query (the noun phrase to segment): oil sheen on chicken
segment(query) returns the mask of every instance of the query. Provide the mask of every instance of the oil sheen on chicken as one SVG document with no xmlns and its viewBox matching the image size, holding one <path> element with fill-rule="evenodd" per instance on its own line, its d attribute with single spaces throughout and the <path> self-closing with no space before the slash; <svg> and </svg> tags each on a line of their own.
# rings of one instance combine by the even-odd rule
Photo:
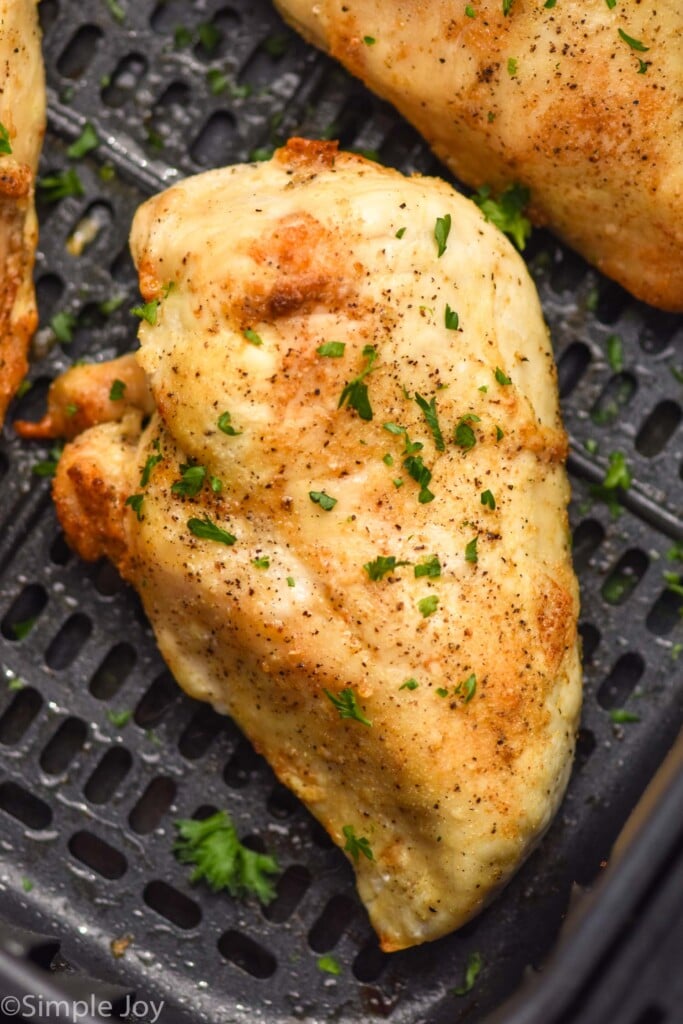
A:
<svg viewBox="0 0 683 1024">
<path fill-rule="evenodd" d="M 354 864 L 359 891 L 385 950 L 396 950 L 447 934 L 475 915 L 527 857 L 558 807 L 569 774 L 581 692 L 576 625 L 579 600 L 568 548 L 566 438 L 560 421 L 553 358 L 534 287 L 518 254 L 476 207 L 439 180 L 404 176 L 324 144 L 293 140 L 269 162 L 208 172 L 177 185 L 140 207 L 131 240 L 149 318 L 140 325 L 139 374 L 149 382 L 156 410 L 145 429 L 132 405 L 117 422 L 96 424 L 65 447 L 54 486 L 58 511 L 70 543 L 89 559 L 108 554 L 139 591 L 162 652 L 183 689 L 233 716 L 282 781 L 302 799 Z M 105 363 L 103 395 L 120 374 Z"/>
</svg>

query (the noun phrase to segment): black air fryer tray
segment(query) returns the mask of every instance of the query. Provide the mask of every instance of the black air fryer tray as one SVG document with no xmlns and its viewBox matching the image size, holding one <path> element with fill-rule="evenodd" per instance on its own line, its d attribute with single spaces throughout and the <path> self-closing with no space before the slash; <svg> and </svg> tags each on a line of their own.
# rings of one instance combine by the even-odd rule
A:
<svg viewBox="0 0 683 1024">
<path fill-rule="evenodd" d="M 683 599 L 668 586 L 663 573 L 683 570 L 669 549 L 683 534 L 682 430 L 683 333 L 681 320 L 639 304 L 547 234 L 536 231 L 526 253 L 553 333 L 572 454 L 574 557 L 581 584 L 585 675 L 585 705 L 574 772 L 565 802 L 546 839 L 505 892 L 477 921 L 438 943 L 390 956 L 381 953 L 357 897 L 350 867 L 312 818 L 280 784 L 230 720 L 183 696 L 164 667 L 137 598 L 106 564 L 84 565 L 66 547 L 51 506 L 48 481 L 33 472 L 50 447 L 19 442 L 7 424 L 0 445 L 0 912 L 0 983 L 7 992 L 49 990 L 166 1001 L 161 1022 L 364 1022 L 385 1017 L 400 1024 L 497 1021 L 532 1024 L 660 1024 L 681 1020 L 681 993 L 651 955 L 681 948 L 671 914 L 681 906 L 683 785 L 676 771 L 619 864 L 605 871 L 614 841 L 673 742 L 682 723 Z M 407 172 L 447 174 L 412 129 L 354 80 L 287 30 L 266 0 L 184 2 L 180 0 L 41 0 L 50 118 L 41 174 L 76 168 L 86 194 L 39 206 L 42 238 L 35 272 L 41 319 L 27 393 L 15 402 L 10 417 L 38 418 L 49 381 L 78 358 L 106 359 L 135 347 L 136 322 L 127 311 L 139 299 L 126 239 L 134 209 L 148 194 L 201 169 L 267 156 L 291 134 L 331 138 Z M 172 854 L 173 820 L 214 808 L 227 808 L 241 833 L 276 854 L 284 868 L 275 902 L 265 909 L 192 887 Z M 618 515 L 593 495 L 613 450 L 623 452 L 635 478 Z M 84 160 L 72 162 L 65 151 L 88 120 L 95 126 L 101 145 Z M 548 958 L 567 913 L 572 931 L 534 987 L 527 976 Z M 469 995 L 455 995 L 472 953 L 482 957 L 482 971 Z M 569 912 L 570 899 L 606 874 L 605 885 L 577 912 Z M 73 316 L 70 342 L 56 340 L 50 321 L 61 312 Z M 69 240 L 84 220 L 94 234 L 78 256 Z M 317 965 L 324 953 L 335 956 L 342 973 L 331 975 Z M 615 723 L 615 709 L 639 720 Z"/>
</svg>

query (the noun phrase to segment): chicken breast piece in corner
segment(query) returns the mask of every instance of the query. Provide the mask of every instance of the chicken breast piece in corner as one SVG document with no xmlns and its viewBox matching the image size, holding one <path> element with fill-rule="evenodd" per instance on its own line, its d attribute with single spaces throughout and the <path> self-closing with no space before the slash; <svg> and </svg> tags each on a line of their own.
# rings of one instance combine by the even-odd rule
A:
<svg viewBox="0 0 683 1024">
<path fill-rule="evenodd" d="M 303 800 L 354 864 L 359 891 L 385 950 L 397 950 L 444 935 L 477 914 L 526 858 L 554 815 L 569 776 L 581 691 L 577 636 L 578 594 L 569 556 L 565 434 L 560 423 L 553 357 L 534 287 L 518 254 L 476 207 L 438 179 L 408 178 L 327 144 L 293 140 L 269 162 L 214 171 L 187 180 L 145 203 L 134 218 L 132 248 L 151 322 L 141 323 L 139 362 L 147 374 L 157 410 L 142 433 L 132 410 L 121 423 L 96 425 L 66 447 L 55 480 L 56 505 L 68 538 L 86 558 L 108 553 L 140 593 L 163 655 L 187 692 L 232 715 L 281 780 Z"/>
<path fill-rule="evenodd" d="M 461 181 L 477 188 L 487 183 L 497 192 L 518 181 L 531 191 L 530 215 L 536 224 L 548 226 L 602 271 L 645 302 L 672 311 L 683 311 L 683 6 L 679 0 L 633 3 L 521 0 L 430 1 L 402 0 L 275 0 L 283 16 L 309 40 L 329 52 L 384 99 L 389 100 L 420 131 L 435 152 Z"/>
<path fill-rule="evenodd" d="M 38 323 L 32 276 L 38 236 L 38 227 L 34 206 L 34 184 L 45 127 L 45 88 L 36 0 L 0 0 L 0 427 L 9 404 L 28 368 L 27 354 L 31 338 Z"/>
</svg>

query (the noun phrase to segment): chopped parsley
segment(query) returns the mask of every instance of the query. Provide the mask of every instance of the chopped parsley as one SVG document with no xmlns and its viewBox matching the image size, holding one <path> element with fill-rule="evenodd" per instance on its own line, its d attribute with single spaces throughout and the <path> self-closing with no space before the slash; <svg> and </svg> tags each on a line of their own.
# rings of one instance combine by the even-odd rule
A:
<svg viewBox="0 0 683 1024">
<path fill-rule="evenodd" d="M 309 497 L 312 502 L 319 505 L 322 510 L 327 511 L 332 510 L 337 503 L 337 499 L 328 495 L 323 491 L 309 491 Z"/>
<path fill-rule="evenodd" d="M 510 77 L 516 77 L 518 69 L 518 58 L 509 57 L 507 61 L 507 70 Z"/>
<path fill-rule="evenodd" d="M 366 572 L 370 580 L 375 581 L 381 580 L 386 574 L 392 572 L 398 567 L 410 564 L 409 562 L 402 560 L 398 562 L 395 556 L 384 556 L 380 555 L 374 561 L 364 564 L 363 568 Z"/>
<path fill-rule="evenodd" d="M 58 341 L 63 344 L 69 344 L 73 339 L 73 331 L 77 322 L 77 317 L 72 313 L 65 311 L 60 311 L 51 318 L 50 325 Z"/>
<path fill-rule="evenodd" d="M 455 693 L 463 696 L 464 703 L 468 703 L 473 697 L 476 691 L 477 681 L 476 676 L 473 672 L 467 679 L 458 684 L 458 685 L 455 689 Z"/>
<path fill-rule="evenodd" d="M 237 431 L 231 424 L 231 415 L 227 410 L 219 416 L 217 423 L 218 428 L 224 433 L 229 436 L 239 436 L 243 431 Z"/>
<path fill-rule="evenodd" d="M 609 713 L 611 721 L 616 724 L 627 724 L 640 722 L 640 716 L 624 709 L 612 709 Z"/>
<path fill-rule="evenodd" d="M 317 354 L 324 357 L 339 358 L 343 356 L 345 351 L 345 343 L 338 341 L 332 341 L 321 344 L 316 350 Z"/>
<path fill-rule="evenodd" d="M 118 0 L 105 0 L 106 5 L 113 19 L 119 23 L 123 23 L 125 19 L 125 12 L 123 8 L 119 3 Z"/>
<path fill-rule="evenodd" d="M 160 303 L 160 299 L 155 299 L 143 304 L 131 308 L 130 313 L 144 320 L 152 326 L 156 326 L 158 310 Z"/>
<path fill-rule="evenodd" d="M 486 219 L 492 223 L 511 238 L 518 249 L 523 250 L 531 232 L 531 222 L 523 215 L 523 211 L 529 201 L 530 193 L 528 189 L 516 183 L 510 186 L 501 193 L 497 199 L 491 198 L 491 186 L 485 185 L 478 189 L 477 193 L 471 197 L 473 202 L 480 208 Z"/>
<path fill-rule="evenodd" d="M 45 202 L 50 203 L 58 202 L 62 199 L 72 197 L 82 197 L 85 193 L 83 186 L 75 169 L 70 168 L 65 171 L 46 176 L 38 181 L 38 187 Z"/>
<path fill-rule="evenodd" d="M 112 725 L 119 729 L 123 728 L 126 726 L 133 716 L 133 711 L 129 709 L 117 711 L 111 709 L 107 711 L 107 716 Z"/>
<path fill-rule="evenodd" d="M 556 0 L 545 0 L 544 7 L 546 9 L 550 9 L 554 8 L 556 4 Z"/>
<path fill-rule="evenodd" d="M 437 218 L 434 231 L 434 235 L 437 245 L 437 257 L 440 258 L 446 250 L 448 237 L 451 229 L 452 218 L 450 214 L 447 214 L 443 217 Z"/>
<path fill-rule="evenodd" d="M 390 453 L 386 453 L 382 458 L 382 460 L 388 467 L 393 466 L 394 462 L 394 458 Z"/>
<path fill-rule="evenodd" d="M 48 459 L 39 461 L 32 466 L 32 473 L 37 476 L 42 477 L 54 477 L 59 460 L 61 456 L 63 445 L 57 444 L 50 450 Z"/>
<path fill-rule="evenodd" d="M 486 507 L 493 511 L 496 507 L 496 502 L 494 496 L 491 491 L 487 489 L 481 495 L 481 504 Z"/>
<path fill-rule="evenodd" d="M 252 559 L 252 563 L 256 568 L 261 569 L 266 569 L 270 567 L 270 560 L 269 556 L 260 556 Z"/>
<path fill-rule="evenodd" d="M 112 383 L 110 388 L 109 397 L 109 401 L 118 401 L 123 400 L 126 389 L 126 383 L 117 378 Z"/>
<path fill-rule="evenodd" d="M 444 698 L 448 696 L 448 689 L 446 688 L 440 687 L 436 689 L 436 692 L 439 697 Z"/>
<path fill-rule="evenodd" d="M 505 374 L 503 370 L 496 366 L 495 373 L 495 378 L 498 383 L 503 386 L 511 385 L 512 383 L 511 379 Z"/>
<path fill-rule="evenodd" d="M 243 335 L 246 340 L 252 344 L 256 346 L 261 346 L 263 343 L 263 341 L 259 334 L 252 329 L 248 328 L 243 331 Z"/>
<path fill-rule="evenodd" d="M 451 309 L 450 305 L 446 303 L 445 312 L 445 327 L 450 330 L 458 330 L 459 326 L 459 316 L 457 312 Z"/>
<path fill-rule="evenodd" d="M 363 41 L 367 46 L 371 46 L 375 44 L 376 42 L 376 38 L 369 35 L 367 35 L 363 37 Z"/>
<path fill-rule="evenodd" d="M 4 155 L 8 155 L 12 153 L 12 147 L 8 130 L 4 126 L 0 121 L 0 154 Z"/>
<path fill-rule="evenodd" d="M 617 0 L 606 0 L 606 4 L 609 10 L 613 9 L 616 5 Z"/>
<path fill-rule="evenodd" d="M 210 91 L 214 95 L 219 95 L 227 89 L 228 83 L 228 79 L 218 68 L 212 68 L 207 71 L 206 76 Z"/>
<path fill-rule="evenodd" d="M 373 725 L 364 715 L 358 705 L 356 695 L 352 688 L 348 687 L 340 691 L 336 697 L 329 690 L 324 689 L 325 694 L 339 713 L 340 719 L 353 719 L 367 726 Z"/>
<path fill-rule="evenodd" d="M 429 503 L 434 499 L 435 495 L 429 490 L 428 486 L 432 478 L 432 472 L 424 465 L 422 456 L 409 455 L 403 462 L 403 466 L 407 471 L 413 480 L 419 484 L 420 488 L 418 499 L 419 503 L 424 504 Z"/>
<path fill-rule="evenodd" d="M 477 439 L 473 429 L 469 424 L 475 422 L 480 422 L 480 418 L 474 414 L 470 413 L 463 416 L 459 421 L 454 430 L 454 442 L 465 451 L 471 450 L 476 443 Z"/>
<path fill-rule="evenodd" d="M 210 478 L 210 486 L 213 493 L 218 494 L 222 492 L 223 485 L 221 480 L 217 477 L 212 475 Z"/>
<path fill-rule="evenodd" d="M 644 61 L 640 58 L 638 58 L 638 65 L 639 63 L 637 74 L 645 74 L 647 71 L 647 69 L 651 62 L 649 61 Z"/>
<path fill-rule="evenodd" d="M 350 825 L 343 825 L 342 832 L 347 841 L 343 849 L 350 854 L 356 864 L 358 862 L 361 853 L 369 860 L 374 860 L 374 855 L 367 837 L 356 837 L 354 827 Z"/>
<path fill-rule="evenodd" d="M 436 594 L 431 594 L 417 602 L 417 607 L 424 618 L 431 616 L 436 610 L 439 604 L 439 598 Z"/>
<path fill-rule="evenodd" d="M 34 616 L 28 619 L 14 623 L 11 628 L 15 639 L 20 641 L 26 637 L 33 628 L 38 618 Z"/>
<path fill-rule="evenodd" d="M 336 958 L 330 954 L 325 954 L 316 961 L 317 968 L 321 971 L 336 976 L 340 975 L 343 972 L 341 966 Z"/>
<path fill-rule="evenodd" d="M 473 7 L 468 3 L 465 8 L 465 13 L 467 17 L 472 18 L 476 17 L 476 13 Z"/>
<path fill-rule="evenodd" d="M 287 586 L 291 588 L 295 587 L 295 581 L 294 577 L 290 576 L 286 577 Z"/>
<path fill-rule="evenodd" d="M 646 46 L 640 41 L 630 36 L 620 28 L 618 28 L 618 33 L 621 39 L 632 49 L 639 52 L 647 52 L 650 48 Z"/>
<path fill-rule="evenodd" d="M 337 408 L 341 408 L 345 405 L 357 411 L 360 418 L 366 421 L 372 420 L 373 414 L 368 394 L 368 389 L 365 379 L 372 371 L 377 357 L 377 352 L 373 345 L 365 345 L 362 352 L 363 357 L 367 359 L 366 365 L 359 375 L 346 384 L 341 394 Z"/>
<path fill-rule="evenodd" d="M 31 892 L 34 886 L 34 884 L 32 880 L 26 876 L 23 876 L 21 882 L 22 888 L 25 893 Z"/>
<path fill-rule="evenodd" d="M 67 149 L 67 156 L 71 159 L 79 159 L 83 157 L 98 146 L 100 141 L 94 128 L 88 121 L 84 127 L 80 135 Z"/>
<path fill-rule="evenodd" d="M 497 425 L 496 426 L 496 442 L 498 442 L 503 439 L 504 435 L 504 433 L 501 428 Z"/>
<path fill-rule="evenodd" d="M 619 335 L 613 334 L 607 338 L 607 358 L 610 368 L 615 372 L 620 372 L 624 366 L 623 347 L 621 339 Z"/>
<path fill-rule="evenodd" d="M 184 465 L 180 467 L 181 469 L 181 478 L 173 483 L 171 487 L 172 493 L 186 497 L 196 497 L 202 489 L 206 476 L 207 471 L 205 466 L 199 465 Z"/>
<path fill-rule="evenodd" d="M 667 589 L 678 596 L 683 596 L 683 583 L 679 574 L 675 572 L 667 572 L 669 571 L 663 573 L 663 577 L 666 583 Z"/>
<path fill-rule="evenodd" d="M 72 417 L 78 412 L 79 408 L 78 404 L 72 403 L 68 403 L 65 407 L 65 412 L 68 417 Z"/>
<path fill-rule="evenodd" d="M 478 536 L 469 541 L 466 546 L 465 551 L 465 560 L 470 563 L 475 564 L 478 562 L 478 551 L 477 553 Z"/>
<path fill-rule="evenodd" d="M 146 487 L 149 482 L 152 470 L 159 463 L 163 460 L 163 456 L 159 453 L 148 456 L 141 473 L 140 482 L 139 487 Z"/>
<path fill-rule="evenodd" d="M 193 535 L 200 539 L 210 540 L 231 546 L 236 542 L 237 538 L 225 530 L 217 526 L 208 516 L 204 515 L 203 519 L 195 518 L 190 518 L 187 522 L 187 527 Z"/>
<path fill-rule="evenodd" d="M 452 991 L 457 996 L 463 996 L 469 993 L 473 988 L 483 966 L 483 960 L 480 952 L 473 952 L 468 956 L 463 983 Z"/>
<path fill-rule="evenodd" d="M 403 237 L 406 231 L 406 227 L 404 226 L 397 230 L 395 237 L 398 239 L 404 238 Z"/>
<path fill-rule="evenodd" d="M 419 687 L 418 681 L 414 678 L 408 678 L 399 688 L 399 690 L 404 690 L 404 689 L 412 691 Z"/>
<path fill-rule="evenodd" d="M 203 820 L 183 819 L 174 822 L 179 834 L 173 850 L 180 863 L 195 865 L 190 877 L 191 884 L 204 879 L 214 892 L 226 889 L 234 897 L 254 895 L 265 905 L 275 897 L 275 890 L 268 876 L 280 873 L 278 863 L 273 856 L 255 852 L 241 843 L 230 817 L 226 811 L 220 811 Z"/>
<path fill-rule="evenodd" d="M 507 16 L 510 12 L 512 8 L 514 0 L 502 0 L 502 11 L 504 16 Z"/>
<path fill-rule="evenodd" d="M 614 451 L 608 455 L 608 468 L 603 482 L 603 486 L 609 489 L 621 488 L 627 490 L 630 486 L 632 481 L 632 477 L 623 453 L 619 451 Z"/>
<path fill-rule="evenodd" d="M 431 578 L 437 578 L 441 576 L 441 567 L 438 555 L 434 554 L 414 566 L 414 578 L 426 577 Z"/>
<path fill-rule="evenodd" d="M 135 513 L 138 521 L 142 521 L 142 506 L 144 499 L 144 494 L 137 493 L 139 494 L 130 495 L 126 500 L 124 504 L 131 507 L 131 508 Z"/>
<path fill-rule="evenodd" d="M 200 42 L 206 51 L 211 52 L 219 45 L 222 38 L 222 33 L 218 27 L 209 23 L 203 23 L 198 26 L 197 33 Z"/>
<path fill-rule="evenodd" d="M 444 439 L 440 428 L 436 406 L 436 398 L 434 396 L 428 403 L 425 398 L 416 392 L 415 395 L 415 401 L 423 413 L 426 421 L 434 438 L 435 446 L 438 451 L 445 451 L 445 446 Z"/>
</svg>

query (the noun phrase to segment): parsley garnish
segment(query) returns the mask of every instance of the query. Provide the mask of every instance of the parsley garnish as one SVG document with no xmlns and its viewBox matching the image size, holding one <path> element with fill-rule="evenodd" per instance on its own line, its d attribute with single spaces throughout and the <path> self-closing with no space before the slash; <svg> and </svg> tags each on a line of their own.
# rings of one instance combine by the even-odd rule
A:
<svg viewBox="0 0 683 1024">
<path fill-rule="evenodd" d="M 498 442 L 504 437 L 504 433 L 501 428 L 497 425 L 496 426 L 496 442 Z"/>
<path fill-rule="evenodd" d="M 636 723 L 640 722 L 640 716 L 624 709 L 612 709 L 609 713 L 611 721 L 616 724 L 623 724 Z"/>
<path fill-rule="evenodd" d="M 196 497 L 202 489 L 207 472 L 206 467 L 199 465 L 184 465 L 180 467 L 181 469 L 181 479 L 174 482 L 171 487 L 172 493 L 188 497 Z"/>
<path fill-rule="evenodd" d="M 440 687 L 436 689 L 436 692 L 439 697 L 444 698 L 448 696 L 448 689 L 446 688 Z"/>
<path fill-rule="evenodd" d="M 513 384 L 512 383 L 511 379 L 505 374 L 503 370 L 496 366 L 495 373 L 495 378 L 498 383 L 503 386 L 509 385 Z"/>
<path fill-rule="evenodd" d="M 112 383 L 110 388 L 109 397 L 109 401 L 121 401 L 124 397 L 126 387 L 126 383 L 119 379 L 115 379 Z"/>
<path fill-rule="evenodd" d="M 217 477 L 212 475 L 210 478 L 210 486 L 213 493 L 218 494 L 222 492 L 223 485 L 221 480 Z"/>
<path fill-rule="evenodd" d="M 428 503 L 434 500 L 435 495 L 429 490 L 428 485 L 432 478 L 432 472 L 424 465 L 422 456 L 409 455 L 403 462 L 403 466 L 412 478 L 419 484 L 420 488 L 418 499 L 419 503 L 424 504 Z"/>
<path fill-rule="evenodd" d="M 260 556 L 252 559 L 252 563 L 256 568 L 261 569 L 266 569 L 270 567 L 270 560 L 269 556 Z"/>
<path fill-rule="evenodd" d="M 550 9 L 554 8 L 556 4 L 556 0 L 545 0 L 544 7 L 546 9 Z"/>
<path fill-rule="evenodd" d="M 491 510 L 495 510 L 496 506 L 496 502 L 494 496 L 491 491 L 487 489 L 486 491 L 482 492 L 481 497 L 481 504 Z"/>
<path fill-rule="evenodd" d="M 413 690 L 417 688 L 419 684 L 415 678 L 408 678 L 399 688 L 399 690 Z"/>
<path fill-rule="evenodd" d="M 376 349 L 371 345 L 365 345 L 361 354 L 367 359 L 366 366 L 357 377 L 346 384 L 340 397 L 337 408 L 341 408 L 346 404 L 357 411 L 360 418 L 367 422 L 373 419 L 373 413 L 369 399 L 367 386 L 364 382 L 365 377 L 372 372 L 377 356 Z"/>
<path fill-rule="evenodd" d="M 434 231 L 434 237 L 437 243 L 437 257 L 440 258 L 446 250 L 448 237 L 450 232 L 452 219 L 450 214 L 447 214 L 443 217 L 437 218 Z"/>
<path fill-rule="evenodd" d="M 450 305 L 446 303 L 445 311 L 445 315 L 444 319 L 446 328 L 450 330 L 458 330 L 459 326 L 459 316 L 457 312 L 451 309 Z"/>
<path fill-rule="evenodd" d="M 149 482 L 152 470 L 157 464 L 163 460 L 163 456 L 158 453 L 148 457 L 143 467 L 140 479 L 140 487 L 146 487 Z"/>
<path fill-rule="evenodd" d="M 509 57 L 507 61 L 507 70 L 510 77 L 514 77 L 517 75 L 518 67 L 518 58 Z"/>
<path fill-rule="evenodd" d="M 227 812 L 220 811 L 203 820 L 185 819 L 174 822 L 180 836 L 172 848 L 180 863 L 196 865 L 189 879 L 192 884 L 204 879 L 214 892 L 225 889 L 233 896 L 241 897 L 253 894 L 265 905 L 275 897 L 274 887 L 267 876 L 277 874 L 280 870 L 275 857 L 255 852 L 243 845 Z"/>
<path fill-rule="evenodd" d="M 73 339 L 73 330 L 77 323 L 77 319 L 75 315 L 66 311 L 60 311 L 51 318 L 50 325 L 58 341 L 63 344 L 69 344 Z"/>
<path fill-rule="evenodd" d="M 529 201 L 530 195 L 529 190 L 523 186 L 515 183 L 507 188 L 495 200 L 491 196 L 491 188 L 487 185 L 482 186 L 471 199 L 480 208 L 486 219 L 492 223 L 511 238 L 519 250 L 523 250 L 531 232 L 531 222 L 523 215 L 523 211 Z"/>
<path fill-rule="evenodd" d="M 445 451 L 445 444 L 438 420 L 438 416 L 436 408 L 436 397 L 432 397 L 429 403 L 417 391 L 415 394 L 415 400 L 422 412 L 434 438 L 435 446 L 438 451 Z"/>
<path fill-rule="evenodd" d="M 243 331 L 243 335 L 246 340 L 252 344 L 256 346 L 261 346 L 263 343 L 263 341 L 259 334 L 252 329 L 248 328 Z"/>
<path fill-rule="evenodd" d="M 124 504 L 131 507 L 131 508 L 135 513 L 138 521 L 142 521 L 142 506 L 144 499 L 144 494 L 138 494 L 130 495 L 126 500 Z"/>
<path fill-rule="evenodd" d="M 435 612 L 439 604 L 439 596 L 432 594 L 418 601 L 417 606 L 423 617 L 429 617 Z"/>
<path fill-rule="evenodd" d="M 483 965 L 483 960 L 481 954 L 477 952 L 473 952 L 468 957 L 463 984 L 453 990 L 454 994 L 458 996 L 463 996 L 467 994 L 471 991 L 475 984 Z"/>
<path fill-rule="evenodd" d="M 72 417 L 78 412 L 79 408 L 78 404 L 72 403 L 68 403 L 65 407 L 65 412 L 68 417 Z"/>
<path fill-rule="evenodd" d="M 438 578 L 441 574 L 441 567 L 438 555 L 434 554 L 414 566 L 414 574 L 415 578 L 427 577 L 432 578 Z"/>
<path fill-rule="evenodd" d="M 112 709 L 107 711 L 107 716 L 112 725 L 119 729 L 124 728 L 132 718 L 133 714 L 133 710 L 126 710 L 116 711 Z"/>
<path fill-rule="evenodd" d="M 203 47 L 209 52 L 215 50 L 222 38 L 222 33 L 218 27 L 209 23 L 203 23 L 198 26 L 197 32 L 199 40 Z"/>
<path fill-rule="evenodd" d="M 502 5 L 502 9 L 504 16 L 508 15 L 513 5 L 514 0 L 503 0 Z"/>
<path fill-rule="evenodd" d="M 337 503 L 337 499 L 328 495 L 323 491 L 309 491 L 309 497 L 312 502 L 319 505 L 322 510 L 327 511 L 332 510 Z"/>
<path fill-rule="evenodd" d="M 217 424 L 218 428 L 224 433 L 229 436 L 239 436 L 243 431 L 237 431 L 231 424 L 231 414 L 227 411 L 222 413 L 218 419 Z"/>
<path fill-rule="evenodd" d="M 478 554 L 477 550 L 478 536 L 469 541 L 466 546 L 465 551 L 465 560 L 470 563 L 476 564 L 478 561 Z"/>
<path fill-rule="evenodd" d="M 44 200 L 50 204 L 69 197 L 82 197 L 85 193 L 83 186 L 75 169 L 70 167 L 69 169 L 43 178 L 38 181 L 38 187 Z"/>
<path fill-rule="evenodd" d="M 474 18 L 476 15 L 476 13 L 472 6 L 468 4 L 465 8 L 465 12 L 466 16 L 470 18 Z"/>
<path fill-rule="evenodd" d="M 607 348 L 607 357 L 609 365 L 614 372 L 619 372 L 624 368 L 623 347 L 620 335 L 613 334 L 608 337 L 606 342 Z"/>
<path fill-rule="evenodd" d="M 608 468 L 603 483 L 604 488 L 613 489 L 620 488 L 627 490 L 630 486 L 632 481 L 632 477 L 623 453 L 619 451 L 614 451 L 608 455 Z"/>
<path fill-rule="evenodd" d="M 286 579 L 287 585 L 288 587 L 292 588 L 296 585 L 294 577 L 290 576 L 289 575 Z"/>
<path fill-rule="evenodd" d="M 336 697 L 329 690 L 324 689 L 325 694 L 339 713 L 339 717 L 343 719 L 353 719 L 367 726 L 373 725 L 363 714 L 358 705 L 356 696 L 354 691 L 349 687 L 340 691 Z"/>
<path fill-rule="evenodd" d="M 640 58 L 638 58 L 638 63 L 639 65 L 637 73 L 640 74 L 645 74 L 647 71 L 647 69 L 651 62 L 648 61 L 644 61 Z"/>
<path fill-rule="evenodd" d="M 187 522 L 187 526 L 191 533 L 198 538 L 210 540 L 232 546 L 238 538 L 213 523 L 208 516 L 204 515 L 203 519 L 195 518 L 190 518 Z"/>
<path fill-rule="evenodd" d="M 606 0 L 606 3 L 609 10 L 613 9 L 616 5 L 617 0 Z"/>
<path fill-rule="evenodd" d="M 58 462 L 62 453 L 63 445 L 57 444 L 50 450 L 48 459 L 39 461 L 32 466 L 32 473 L 37 476 L 42 477 L 53 477 L 56 471 Z"/>
<path fill-rule="evenodd" d="M 320 971 L 336 976 L 340 975 L 342 971 L 341 966 L 335 957 L 329 953 L 318 958 L 316 965 Z"/>
<path fill-rule="evenodd" d="M 157 314 L 160 303 L 160 299 L 154 299 L 144 304 L 131 308 L 130 313 L 147 322 L 154 327 L 157 322 Z"/>
<path fill-rule="evenodd" d="M 356 837 L 354 827 L 350 825 L 346 825 L 342 827 L 342 832 L 347 841 L 343 849 L 349 853 L 357 864 L 361 853 L 369 860 L 374 860 L 374 855 L 367 837 Z"/>
<path fill-rule="evenodd" d="M 480 417 L 470 413 L 461 418 L 455 428 L 454 433 L 454 442 L 465 451 L 471 450 L 476 443 L 477 439 L 470 423 L 475 422 L 480 422 Z"/>
<path fill-rule="evenodd" d="M 71 159 L 79 159 L 98 146 L 100 141 L 94 128 L 88 121 L 85 125 L 81 134 L 67 149 L 67 156 Z"/>
<path fill-rule="evenodd" d="M 639 52 L 647 52 L 650 48 L 642 43 L 642 42 L 630 36 L 619 27 L 618 32 L 621 39 L 632 49 Z"/>
<path fill-rule="evenodd" d="M 7 155 L 12 154 L 12 147 L 8 130 L 4 126 L 0 121 L 0 154 Z"/>
<path fill-rule="evenodd" d="M 464 699 L 464 703 L 467 703 L 471 700 L 475 693 L 477 684 L 476 676 L 473 672 L 467 679 L 458 684 L 458 685 L 455 689 L 455 694 L 461 694 Z"/>
<path fill-rule="evenodd" d="M 34 886 L 34 884 L 32 880 L 26 876 L 23 876 L 21 882 L 22 886 L 22 890 L 26 893 L 31 892 Z"/>
<path fill-rule="evenodd" d="M 16 640 L 21 640 L 25 638 L 33 628 L 38 618 L 34 616 L 28 619 L 12 624 L 12 632 Z"/>
<path fill-rule="evenodd" d="M 386 453 L 382 458 L 382 460 L 386 465 L 390 467 L 394 464 L 394 458 L 390 453 Z"/>
<path fill-rule="evenodd" d="M 395 237 L 398 239 L 404 238 L 403 237 L 406 231 L 406 227 L 401 227 L 401 228 L 397 230 Z"/>
<path fill-rule="evenodd" d="M 374 45 L 376 42 L 376 38 L 369 35 L 363 36 L 363 40 L 366 45 L 370 46 Z"/>
<path fill-rule="evenodd" d="M 678 596 L 683 596 L 683 583 L 679 574 L 675 572 L 670 572 L 668 571 L 663 573 L 663 577 L 666 583 L 667 589 Z"/>
<path fill-rule="evenodd" d="M 316 350 L 317 354 L 324 357 L 339 358 L 343 356 L 345 351 L 345 343 L 338 341 L 332 341 L 321 344 Z"/>
<path fill-rule="evenodd" d="M 379 555 L 374 561 L 364 564 L 363 567 L 367 573 L 370 580 L 375 581 L 381 580 L 386 574 L 392 572 L 398 567 L 410 564 L 408 561 L 397 561 L 396 556 L 383 556 Z"/>
</svg>

